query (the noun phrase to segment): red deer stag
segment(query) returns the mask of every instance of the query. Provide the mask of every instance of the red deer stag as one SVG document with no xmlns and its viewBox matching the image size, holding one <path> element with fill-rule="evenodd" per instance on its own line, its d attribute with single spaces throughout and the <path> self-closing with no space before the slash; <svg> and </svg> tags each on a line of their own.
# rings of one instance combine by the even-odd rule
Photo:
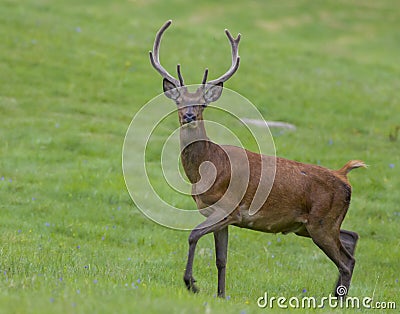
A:
<svg viewBox="0 0 400 314">
<path fill-rule="evenodd" d="M 229 31 L 225 30 L 231 46 L 232 54 L 232 64 L 227 72 L 215 80 L 207 81 L 208 70 L 206 68 L 201 86 L 194 92 L 190 92 L 185 85 L 179 64 L 177 68 L 178 80 L 169 74 L 159 62 L 159 49 L 162 35 L 172 22 L 168 20 L 158 32 L 150 56 L 151 65 L 162 75 L 164 95 L 176 102 L 180 125 L 181 159 L 185 173 L 192 184 L 192 195 L 200 212 L 208 218 L 192 230 L 189 237 L 189 250 L 184 279 L 187 289 L 193 292 L 198 292 L 192 273 L 192 269 L 196 245 L 201 237 L 212 232 L 214 235 L 218 276 L 218 297 L 225 297 L 225 274 L 227 258 L 228 232 L 229 225 L 270 233 L 285 233 L 293 232 L 297 235 L 310 238 L 338 267 L 339 277 L 334 295 L 343 296 L 343 292 L 337 293 L 339 287 L 347 291 L 349 287 L 355 263 L 354 254 L 358 233 L 339 229 L 349 207 L 351 195 L 351 186 L 347 178 L 348 172 L 355 168 L 367 166 L 361 161 L 351 160 L 338 170 L 332 170 L 315 165 L 306 164 L 281 158 L 254 153 L 239 147 L 213 143 L 207 137 L 203 119 L 203 111 L 209 104 L 218 100 L 222 93 L 223 85 L 237 70 L 239 66 L 238 46 L 241 34 L 234 39 Z M 261 180 L 262 163 L 275 165 L 275 177 L 269 195 L 256 212 L 250 212 L 250 206 Z M 246 180 L 246 190 L 238 197 L 233 193 L 226 193 L 230 184 L 234 184 L 241 180 Z M 214 171 L 212 183 L 207 189 L 200 190 L 198 184 L 207 176 L 208 171 Z M 249 171 L 248 180 L 240 172 L 247 161 Z M 238 176 L 232 175 L 236 168 L 240 170 Z M 219 202 L 220 198 L 225 198 L 225 202 Z M 246 162 L 241 162 L 244 155 Z"/>
</svg>

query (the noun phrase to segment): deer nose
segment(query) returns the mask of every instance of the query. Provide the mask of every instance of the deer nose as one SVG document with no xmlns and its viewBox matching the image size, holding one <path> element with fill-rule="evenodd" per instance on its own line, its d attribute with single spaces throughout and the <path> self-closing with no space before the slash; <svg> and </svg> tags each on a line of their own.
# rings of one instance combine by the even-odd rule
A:
<svg viewBox="0 0 400 314">
<path fill-rule="evenodd" d="M 186 123 L 189 123 L 196 120 L 196 116 L 194 113 L 190 112 L 187 112 L 189 113 L 185 113 L 182 118 L 184 119 L 182 120 Z"/>
</svg>

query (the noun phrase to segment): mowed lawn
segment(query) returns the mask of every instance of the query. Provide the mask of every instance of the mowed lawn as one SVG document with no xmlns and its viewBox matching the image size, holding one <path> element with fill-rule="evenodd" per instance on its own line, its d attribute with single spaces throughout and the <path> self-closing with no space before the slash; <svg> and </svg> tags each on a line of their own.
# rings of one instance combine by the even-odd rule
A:
<svg viewBox="0 0 400 314">
<path fill-rule="evenodd" d="M 157 30 L 168 19 L 175 21 L 166 34 L 161 49 L 161 61 L 172 74 L 177 64 L 181 63 L 187 83 L 199 83 L 205 67 L 209 67 L 211 80 L 223 73 L 230 66 L 230 50 L 223 31 L 226 27 L 234 34 L 242 33 L 240 48 L 241 64 L 237 74 L 225 85 L 254 103 L 267 120 L 284 121 L 296 125 L 296 131 L 272 129 L 278 156 L 337 169 L 350 159 L 363 159 L 370 168 L 354 170 L 349 176 L 353 189 L 352 204 L 342 227 L 358 232 L 360 237 L 356 253 L 357 262 L 349 295 L 381 302 L 394 302 L 400 308 L 400 92 L 400 3 L 393 1 L 212 1 L 147 1 L 141 0 L 109 1 L 24 1 L 2 0 L 0 9 L 0 313 L 261 313 L 271 309 L 259 309 L 256 300 L 266 292 L 270 296 L 323 298 L 332 292 L 337 278 L 336 266 L 309 240 L 291 235 L 276 235 L 231 228 L 227 274 L 227 300 L 216 299 L 216 275 L 212 235 L 200 239 L 193 271 L 201 292 L 195 296 L 187 292 L 182 281 L 186 261 L 188 232 L 165 228 L 146 218 L 135 206 L 125 186 L 121 164 L 122 147 L 126 131 L 135 113 L 162 90 L 161 78 L 151 67 L 148 57 Z M 177 194 L 176 200 L 194 209 L 194 202 Z M 177 121 L 162 129 L 166 134 L 177 126 Z M 156 163 L 159 156 L 148 157 Z M 320 311 L 332 312 L 329 306 Z M 368 309 L 355 310 L 368 313 Z"/>
</svg>

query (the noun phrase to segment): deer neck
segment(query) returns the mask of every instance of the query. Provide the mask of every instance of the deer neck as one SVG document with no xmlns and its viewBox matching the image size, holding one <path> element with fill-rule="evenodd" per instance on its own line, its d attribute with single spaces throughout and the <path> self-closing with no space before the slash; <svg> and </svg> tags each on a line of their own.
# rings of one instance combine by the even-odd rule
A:
<svg viewBox="0 0 400 314">
<path fill-rule="evenodd" d="M 209 159 L 209 154 L 210 146 L 212 143 L 207 136 L 206 133 L 203 120 L 199 120 L 197 123 L 197 127 L 193 128 L 186 125 L 181 127 L 180 132 L 181 159 L 183 167 L 187 176 L 191 183 L 195 183 L 200 179 L 199 170 L 200 164 Z"/>
</svg>

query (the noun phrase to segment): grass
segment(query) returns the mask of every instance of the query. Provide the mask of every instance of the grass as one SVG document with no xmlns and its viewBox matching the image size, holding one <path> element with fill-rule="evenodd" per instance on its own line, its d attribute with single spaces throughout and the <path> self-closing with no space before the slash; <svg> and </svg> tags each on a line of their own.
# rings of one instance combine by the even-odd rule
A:
<svg viewBox="0 0 400 314">
<path fill-rule="evenodd" d="M 270 235 L 231 228 L 227 283 L 228 300 L 217 300 L 212 236 L 200 240 L 196 256 L 194 273 L 201 290 L 200 295 L 191 295 L 184 289 L 182 279 L 187 251 L 187 233 L 164 228 L 145 218 L 135 206 L 125 188 L 121 167 L 121 152 L 125 133 L 134 114 L 147 102 L 161 92 L 161 80 L 149 64 L 148 55 L 156 31 L 168 18 L 175 20 L 163 43 L 161 58 L 166 68 L 173 69 L 180 62 L 187 82 L 198 83 L 206 66 L 212 79 L 229 66 L 229 48 L 223 33 L 223 28 L 242 33 L 240 70 L 226 85 L 255 103 L 267 120 L 281 120 L 296 124 L 297 132 L 273 132 L 278 156 L 339 169 L 348 159 L 361 159 L 371 166 L 366 170 L 358 170 L 350 175 L 354 190 L 352 204 L 343 226 L 358 232 L 361 237 L 356 253 L 357 263 L 350 292 L 352 296 L 373 296 L 376 301 L 394 301 L 400 306 L 399 292 L 400 156 L 400 138 L 395 136 L 395 129 L 400 123 L 400 80 L 399 43 L 400 5 L 392 1 L 279 1 L 272 2 L 206 1 L 193 3 L 181 1 L 38 1 L 21 2 L 3 0 L 0 15 L 0 134 L 2 139 L 0 153 L 0 312 L 7 313 L 258 313 L 257 300 L 265 292 L 272 296 L 328 296 L 336 279 L 335 266 L 308 240 L 292 236 Z"/>
</svg>

